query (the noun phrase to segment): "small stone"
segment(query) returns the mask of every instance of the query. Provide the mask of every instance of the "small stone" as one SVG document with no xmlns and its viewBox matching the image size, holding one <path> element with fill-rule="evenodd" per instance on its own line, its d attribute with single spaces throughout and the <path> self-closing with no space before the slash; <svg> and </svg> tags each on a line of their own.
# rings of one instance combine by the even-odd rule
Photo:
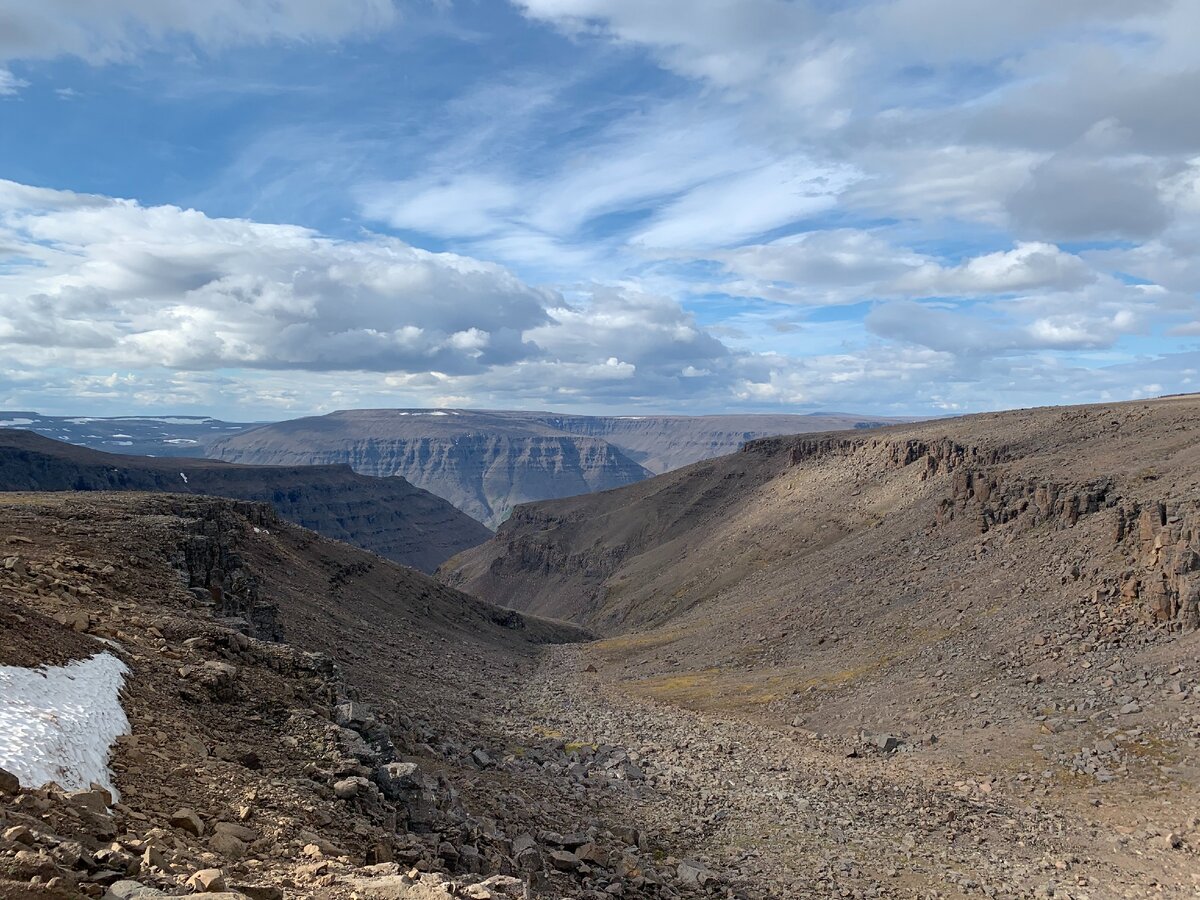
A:
<svg viewBox="0 0 1200 900">
<path fill-rule="evenodd" d="M 474 762 L 482 768 L 490 767 L 493 763 L 493 761 L 488 753 L 482 749 L 477 749 L 472 752 L 471 756 Z"/>
<path fill-rule="evenodd" d="M 580 864 L 580 859 L 574 853 L 564 850 L 556 850 L 549 853 L 549 859 L 552 866 L 556 869 L 569 872 L 577 870 Z"/>
<path fill-rule="evenodd" d="M 31 845 L 35 842 L 34 836 L 30 829 L 23 825 L 19 825 L 10 827 L 3 832 L 3 838 L 6 841 Z"/>
<path fill-rule="evenodd" d="M 341 800 L 351 800 L 358 796 L 360 791 L 359 778 L 348 778 L 339 781 L 334 784 L 334 792 L 336 797 Z"/>
</svg>

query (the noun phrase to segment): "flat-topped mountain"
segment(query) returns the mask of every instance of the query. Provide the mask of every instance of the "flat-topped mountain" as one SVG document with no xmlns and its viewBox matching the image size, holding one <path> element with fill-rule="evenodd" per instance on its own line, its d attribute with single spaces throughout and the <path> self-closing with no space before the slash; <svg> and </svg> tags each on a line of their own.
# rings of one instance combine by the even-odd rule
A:
<svg viewBox="0 0 1200 900">
<path fill-rule="evenodd" d="M 359 473 L 377 476 L 398 475 L 446 500 L 492 528 L 504 520 L 514 505 L 532 500 L 578 495 L 622 486 L 644 479 L 649 473 L 611 444 L 599 438 L 570 434 L 542 423 L 501 413 L 465 410 L 353 410 L 265 425 L 214 443 L 209 452 L 212 457 L 233 462 L 280 465 L 347 464 Z"/>
<path fill-rule="evenodd" d="M 538 412 L 447 409 L 350 410 L 263 426 L 214 441 L 208 453 L 212 457 L 235 462 L 285 465 L 346 463 L 365 475 L 399 474 L 419 486 L 436 493 L 491 527 L 496 527 L 518 503 L 577 495 L 620 487 L 697 460 L 734 452 L 747 440 L 770 435 L 837 428 L 867 428 L 895 421 L 841 414 L 802 416 L 650 416 L 604 417 Z"/>
<path fill-rule="evenodd" d="M 680 415 L 582 416 L 551 413 L 505 413 L 518 417 L 530 418 L 566 432 L 602 438 L 653 473 L 660 474 L 704 459 L 708 459 L 734 452 L 748 441 L 770 436 L 849 429 L 873 428 L 910 420 L 839 413 L 818 413 L 803 415 L 755 414 L 686 416 Z"/>
<path fill-rule="evenodd" d="M 51 416 L 31 411 L 0 411 L 0 429 L 17 429 L 34 432 L 55 440 L 113 453 L 162 457 L 203 457 L 209 442 L 263 423 L 242 423 L 222 421 L 211 417 L 174 415 L 101 417 L 87 416 Z"/>
<path fill-rule="evenodd" d="M 332 538 L 342 540 L 423 571 L 431 571 L 451 555 L 487 539 L 491 532 L 446 501 L 397 477 L 373 478 L 355 473 L 347 466 L 244 466 L 204 459 L 181 458 L 165 459 L 110 454 L 51 440 L 27 431 L 0 429 L 0 491 L 152 491 L 219 496 L 270 503 L 284 518 Z"/>
</svg>

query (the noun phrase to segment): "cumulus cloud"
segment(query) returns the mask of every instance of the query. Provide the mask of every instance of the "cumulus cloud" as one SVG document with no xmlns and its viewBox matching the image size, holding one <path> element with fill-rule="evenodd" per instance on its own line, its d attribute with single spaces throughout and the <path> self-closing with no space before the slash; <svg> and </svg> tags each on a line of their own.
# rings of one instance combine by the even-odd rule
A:
<svg viewBox="0 0 1200 900">
<path fill-rule="evenodd" d="M 1040 242 L 1019 242 L 1010 250 L 991 252 L 950 264 L 895 244 L 876 233 L 855 229 L 835 229 L 790 236 L 767 244 L 749 245 L 715 255 L 735 279 L 712 285 L 714 289 L 741 296 L 753 296 L 806 305 L 828 305 L 894 297 L 972 297 L 1011 294 L 1034 290 L 1077 290 L 1097 280 L 1099 274 L 1083 259 L 1052 244 Z"/>
<path fill-rule="evenodd" d="M 134 383 L 109 380 L 112 368 L 133 371 L 301 370 L 311 372 L 376 372 L 434 381 L 477 378 L 528 379 L 531 386 L 552 384 L 584 394 L 619 381 L 646 392 L 721 363 L 730 353 L 673 300 L 628 287 L 586 287 L 567 295 L 528 285 L 503 267 L 454 254 L 425 252 L 393 238 L 368 235 L 353 241 L 331 239 L 306 228 L 209 217 L 196 211 L 0 182 L 0 292 L 7 300 L 0 312 L 0 345 L 8 356 L 41 365 L 64 365 L 92 379 L 81 390 L 131 391 Z"/>
<path fill-rule="evenodd" d="M 142 207 L 135 202 L 31 188 L 7 182 L 0 184 L 0 243 L 6 248 L 0 288 L 8 302 L 0 313 L 0 342 L 31 347 L 92 350 L 124 365 L 155 365 L 191 369 L 226 367 L 470 371 L 523 358 L 536 351 L 522 333 L 547 321 L 552 295 L 526 285 L 502 267 L 454 255 L 429 253 L 385 237 L 340 242 L 299 227 L 214 218 L 173 207 Z"/>
</svg>

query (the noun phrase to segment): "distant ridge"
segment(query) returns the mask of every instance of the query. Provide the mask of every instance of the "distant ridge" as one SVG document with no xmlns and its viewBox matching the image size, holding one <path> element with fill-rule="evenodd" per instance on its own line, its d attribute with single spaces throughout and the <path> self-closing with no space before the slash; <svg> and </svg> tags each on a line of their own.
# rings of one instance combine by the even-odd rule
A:
<svg viewBox="0 0 1200 900">
<path fill-rule="evenodd" d="M 148 416 L 134 415 L 110 417 L 84 416 L 51 416 L 32 411 L 0 410 L 0 431 L 15 428 L 33 432 L 51 439 L 106 452 L 143 456 L 170 457 L 204 457 L 207 443 L 212 440 L 238 432 L 260 423 L 229 422 L 204 416 L 176 415 Z"/>
<path fill-rule="evenodd" d="M 243 466 L 203 459 L 179 458 L 169 459 L 116 455 L 55 441 L 33 433 L 12 428 L 0 429 L 0 491 L 148 491 L 217 496 L 271 503 L 282 517 L 334 539 L 341 540 L 422 571 L 431 572 L 446 558 L 490 538 L 490 531 L 442 499 L 399 478 L 373 478 L 357 474 L 346 466 Z"/>
<path fill-rule="evenodd" d="M 696 461 L 734 452 L 748 440 L 781 434 L 888 425 L 900 420 L 844 414 L 683 416 L 661 415 L 590 416 L 545 412 L 441 408 L 347 410 L 253 428 L 212 442 L 208 450 L 211 457 L 235 462 L 285 465 L 342 463 L 370 476 L 396 474 L 446 499 L 489 526 L 496 527 L 521 503 L 572 496 L 624 486 Z"/>
</svg>

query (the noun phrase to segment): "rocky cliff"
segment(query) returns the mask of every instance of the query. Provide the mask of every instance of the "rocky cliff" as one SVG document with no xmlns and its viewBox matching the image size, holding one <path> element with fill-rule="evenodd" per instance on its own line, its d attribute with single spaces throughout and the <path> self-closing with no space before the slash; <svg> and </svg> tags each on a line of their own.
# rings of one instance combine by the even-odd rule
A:
<svg viewBox="0 0 1200 900">
<path fill-rule="evenodd" d="M 604 439 L 656 475 L 702 460 L 734 453 L 746 442 L 764 437 L 848 429 L 869 429 L 897 423 L 905 420 L 836 413 L 796 415 L 753 414 L 743 415 L 679 416 L 648 415 L 644 416 L 577 416 L 548 413 L 516 413 L 511 415 L 528 417 L 565 432 Z"/>
<path fill-rule="evenodd" d="M 447 563 L 444 577 L 465 589 L 505 603 L 606 628 L 665 622 L 698 604 L 712 602 L 762 566 L 808 580 L 812 549 L 845 555 L 867 571 L 889 565 L 872 532 L 886 516 L 889 537 L 906 536 L 915 555 L 929 551 L 948 536 L 993 546 L 1044 531 L 1070 531 L 1087 518 L 1102 518 L 1108 540 L 1073 551 L 1108 563 L 1091 577 L 1096 594 L 1137 604 L 1140 617 L 1191 628 L 1200 620 L 1200 548 L 1188 478 L 1199 472 L 1189 440 L 1200 437 L 1200 401 L 1180 399 L 1135 404 L 1015 412 L 858 432 L 764 439 L 747 443 L 741 453 L 692 466 L 613 493 L 529 505 L 518 509 L 492 540 Z M 1078 533 L 1053 539 L 1074 546 Z"/>
<path fill-rule="evenodd" d="M 222 496 L 270 503 L 284 518 L 332 538 L 342 540 L 423 571 L 432 571 L 445 559 L 490 537 L 488 530 L 444 500 L 399 478 L 372 478 L 355 473 L 347 466 L 242 466 L 201 459 L 163 459 L 114 455 L 53 441 L 25 431 L 0 430 L 0 491 L 89 491 L 132 490 Z"/>
<path fill-rule="evenodd" d="M 279 465 L 345 464 L 362 474 L 377 476 L 400 475 L 415 485 L 440 496 L 483 523 L 495 528 L 518 503 L 602 491 L 647 478 L 648 472 L 604 440 L 565 433 L 538 422 L 515 420 L 503 414 L 461 410 L 357 410 L 279 423 L 254 429 L 214 443 L 209 450 L 212 457 L 232 462 Z"/>
</svg>

